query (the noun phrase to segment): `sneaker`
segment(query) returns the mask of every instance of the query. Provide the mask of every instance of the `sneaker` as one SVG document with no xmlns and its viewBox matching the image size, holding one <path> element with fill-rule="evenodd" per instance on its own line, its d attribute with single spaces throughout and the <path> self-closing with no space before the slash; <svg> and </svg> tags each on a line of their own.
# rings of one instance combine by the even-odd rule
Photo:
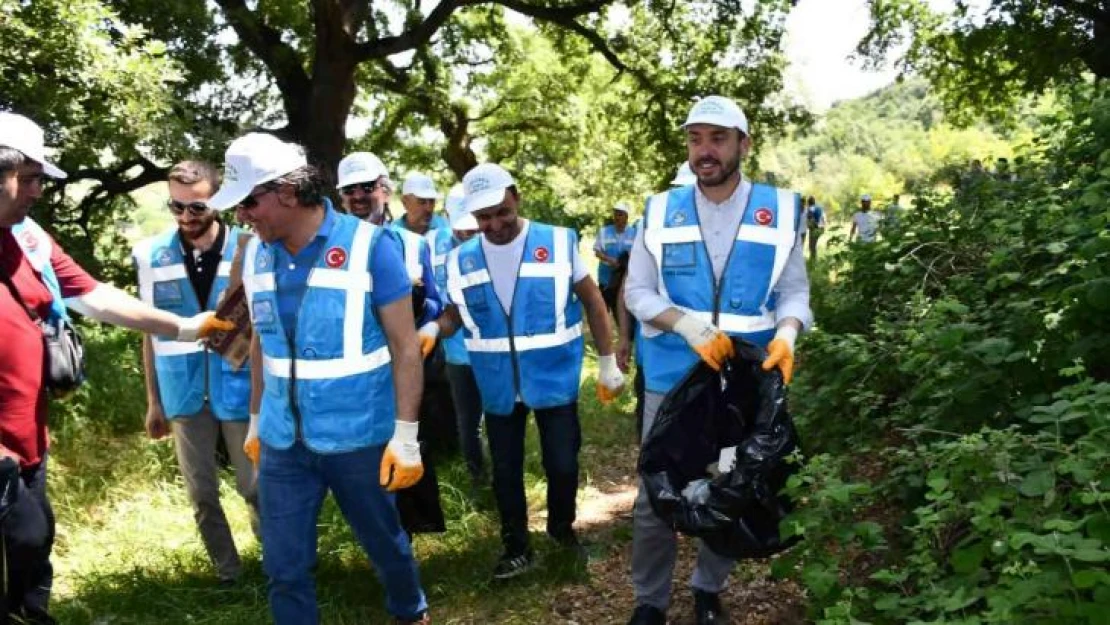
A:
<svg viewBox="0 0 1110 625">
<path fill-rule="evenodd" d="M 530 552 L 526 552 L 522 555 L 512 556 L 506 553 L 501 556 L 494 570 L 493 576 L 495 580 L 504 580 L 519 576 L 534 568 L 535 564 L 535 560 L 534 555 Z"/>
<path fill-rule="evenodd" d="M 696 625 L 721 625 L 727 622 L 726 616 L 723 609 L 720 599 L 719 594 L 695 589 L 693 590 L 695 609 Z"/>
<path fill-rule="evenodd" d="M 663 611 L 653 606 L 642 604 L 636 607 L 630 620 L 627 625 L 666 625 L 666 616 Z"/>
</svg>

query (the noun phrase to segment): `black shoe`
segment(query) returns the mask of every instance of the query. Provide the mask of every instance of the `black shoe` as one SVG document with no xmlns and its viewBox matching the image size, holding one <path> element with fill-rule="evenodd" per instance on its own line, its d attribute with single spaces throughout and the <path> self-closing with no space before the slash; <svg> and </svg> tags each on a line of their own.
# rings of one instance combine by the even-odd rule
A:
<svg viewBox="0 0 1110 625">
<path fill-rule="evenodd" d="M 693 592 L 694 598 L 696 621 L 696 625 L 721 625 L 727 622 L 726 617 L 721 604 L 719 594 L 695 589 Z"/>
<path fill-rule="evenodd" d="M 628 624 L 629 625 L 666 625 L 666 616 L 664 612 L 653 606 L 642 604 L 636 607 Z"/>
<path fill-rule="evenodd" d="M 502 555 L 497 564 L 494 570 L 493 576 L 495 580 L 504 580 L 519 576 L 534 568 L 535 564 L 535 559 L 533 554 L 529 551 L 517 556 L 511 556 L 507 553 Z"/>
</svg>

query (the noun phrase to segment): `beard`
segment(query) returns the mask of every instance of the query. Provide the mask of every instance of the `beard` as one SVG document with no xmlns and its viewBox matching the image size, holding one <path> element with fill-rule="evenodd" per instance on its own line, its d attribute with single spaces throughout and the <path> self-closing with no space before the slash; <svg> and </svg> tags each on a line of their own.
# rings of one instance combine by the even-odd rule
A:
<svg viewBox="0 0 1110 625">
<path fill-rule="evenodd" d="M 179 224 L 179 229 L 183 237 L 191 241 L 198 238 L 206 233 L 217 219 L 215 211 L 208 211 L 210 212 L 194 221 L 183 224 Z"/>
<path fill-rule="evenodd" d="M 723 163 L 715 159 L 708 158 L 699 160 L 697 164 L 709 163 L 716 164 L 719 169 L 719 173 L 715 176 L 703 176 L 695 167 L 695 172 L 698 178 L 698 182 L 704 187 L 715 187 L 723 185 L 737 173 L 740 167 L 740 157 L 738 153 L 734 158 L 728 160 Z"/>
</svg>

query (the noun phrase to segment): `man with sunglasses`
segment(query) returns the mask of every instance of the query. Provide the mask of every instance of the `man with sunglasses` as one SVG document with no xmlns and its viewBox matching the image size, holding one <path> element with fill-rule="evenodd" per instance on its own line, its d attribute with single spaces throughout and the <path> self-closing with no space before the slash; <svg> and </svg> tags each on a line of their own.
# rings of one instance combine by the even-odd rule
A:
<svg viewBox="0 0 1110 625">
<path fill-rule="evenodd" d="M 237 370 L 218 354 L 204 346 L 147 336 L 143 340 L 143 355 L 148 405 L 144 427 L 151 439 L 161 439 L 172 429 L 177 461 L 205 548 L 222 585 L 232 584 L 241 574 L 241 561 L 220 498 L 220 483 L 216 449 L 222 435 L 236 474 L 236 489 L 250 507 L 252 526 L 257 534 L 257 505 L 252 464 L 243 450 L 249 419 L 250 374 L 247 365 Z M 187 315 L 215 309 L 228 285 L 231 264 L 244 231 L 226 226 L 206 203 L 220 186 L 220 174 L 212 164 L 199 161 L 186 161 L 176 164 L 168 174 L 169 208 L 177 227 L 139 243 L 133 252 L 142 300 L 160 309 Z"/>
<path fill-rule="evenodd" d="M 45 159 L 44 131 L 30 119 L 14 113 L 0 111 L 0 338 L 0 452 L 0 463 L 18 465 L 19 478 L 15 500 L 0 523 L 5 583 L 0 599 L 0 623 L 54 624 L 47 608 L 54 574 L 50 558 L 56 523 L 46 491 L 49 437 L 47 429 L 49 398 L 44 378 L 46 353 L 40 321 L 68 317 L 67 306 L 98 321 L 192 342 L 226 326 L 207 311 L 187 319 L 150 307 L 125 292 L 91 277 L 27 214 L 42 194 L 44 177 L 65 179 L 66 173 Z"/>
<path fill-rule="evenodd" d="M 411 289 L 396 238 L 386 230 L 333 209 L 321 173 L 307 164 L 303 150 L 272 135 L 254 132 L 231 142 L 225 157 L 225 183 L 208 204 L 220 210 L 236 207 L 239 218 L 258 234 L 243 251 L 243 280 L 253 324 L 250 446 L 259 443 L 258 476 L 264 570 L 269 578 L 270 609 L 276 625 L 312 625 L 319 621 L 314 579 L 318 514 L 329 490 L 369 557 L 385 590 L 387 609 L 399 623 L 427 623 L 427 605 L 409 539 L 400 524 L 392 492 L 415 484 L 424 473 L 417 437 L 422 375 L 411 301 Z"/>
</svg>

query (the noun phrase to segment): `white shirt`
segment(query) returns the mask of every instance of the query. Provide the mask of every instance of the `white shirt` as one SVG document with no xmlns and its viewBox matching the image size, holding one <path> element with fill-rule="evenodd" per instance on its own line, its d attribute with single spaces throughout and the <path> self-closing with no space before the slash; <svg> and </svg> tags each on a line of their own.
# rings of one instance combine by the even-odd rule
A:
<svg viewBox="0 0 1110 625">
<path fill-rule="evenodd" d="M 482 233 L 481 243 L 487 266 L 494 289 L 504 311 L 508 314 L 514 297 L 518 271 L 522 258 L 530 223 L 528 219 L 521 219 L 523 226 L 517 236 L 509 243 L 502 245 L 491 244 Z M 588 276 L 588 272 L 576 248 L 571 250 L 572 262 L 572 280 L 574 284 Z"/>
<path fill-rule="evenodd" d="M 715 279 L 719 281 L 734 243 L 743 213 L 748 201 L 752 186 L 749 182 L 743 180 L 732 196 L 720 204 L 713 203 L 696 186 L 695 201 L 702 236 L 713 267 Z M 655 260 L 644 244 L 643 237 L 644 228 L 637 228 L 635 242 L 632 249 L 625 285 L 625 302 L 629 312 L 642 322 L 648 322 L 675 304 L 660 294 L 658 268 Z M 809 304 L 809 285 L 799 232 L 797 239 L 774 290 L 778 297 L 776 307 L 776 322 L 789 317 L 797 318 L 806 329 L 812 324 L 813 316 Z M 804 220 L 800 227 L 804 230 Z"/>
<path fill-rule="evenodd" d="M 872 212 L 857 211 L 852 218 L 853 224 L 855 225 L 860 241 L 865 242 L 874 242 L 879 218 Z"/>
</svg>

